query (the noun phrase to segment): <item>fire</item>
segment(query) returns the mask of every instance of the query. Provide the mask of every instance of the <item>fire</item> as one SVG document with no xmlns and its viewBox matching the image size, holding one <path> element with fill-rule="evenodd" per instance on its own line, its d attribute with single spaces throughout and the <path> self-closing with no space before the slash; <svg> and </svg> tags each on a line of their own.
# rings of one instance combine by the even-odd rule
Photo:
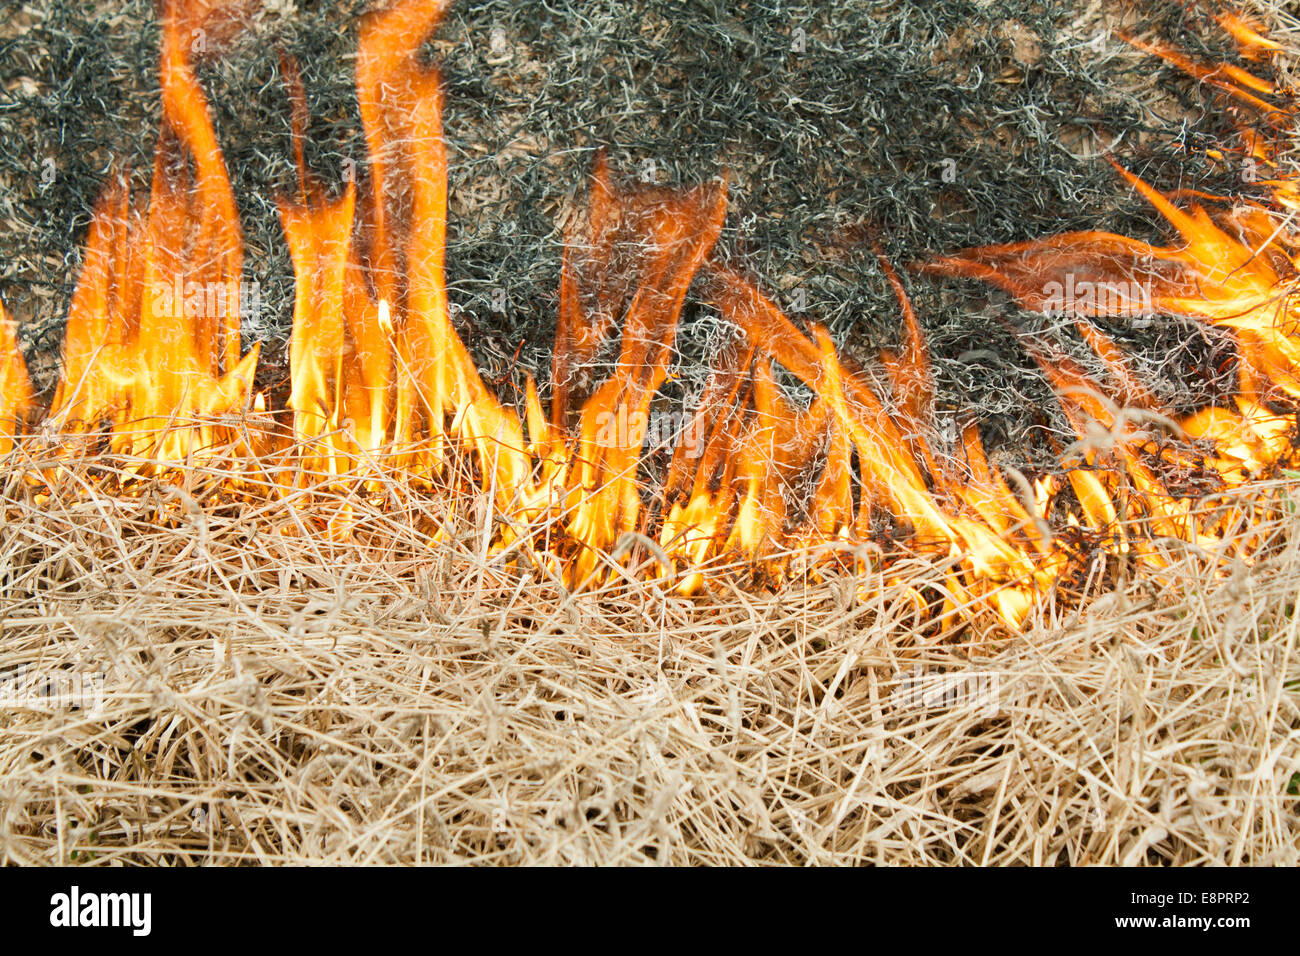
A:
<svg viewBox="0 0 1300 956">
<path fill-rule="evenodd" d="M 32 388 L 23 356 L 18 344 L 14 325 L 4 307 L 0 303 L 0 454 L 6 454 L 13 449 L 16 436 L 20 433 L 25 413 L 33 404 Z"/>
<path fill-rule="evenodd" d="M 1195 201 L 1185 210 L 1115 163 L 1116 171 L 1158 211 L 1178 235 L 1179 243 L 1162 248 L 1104 232 L 1078 232 L 1030 242 L 965 250 L 922 266 L 931 271 L 978 278 L 1001 286 L 1027 308 L 1071 315 L 1081 334 L 1112 372 L 1124 407 L 1103 398 L 1106 390 L 1072 362 L 1034 341 L 1025 343 L 1055 387 L 1080 440 L 1087 468 L 1068 473 L 1084 514 L 1095 529 L 1112 525 L 1118 519 L 1112 489 L 1129 484 L 1137 494 L 1133 505 L 1155 533 L 1218 550 L 1228 544 L 1196 518 L 1197 500 L 1176 494 L 1161 477 L 1160 465 L 1185 473 L 1208 467 L 1227 489 L 1266 474 L 1292 457 L 1300 386 L 1300 342 L 1294 298 L 1299 237 L 1289 217 L 1277 224 L 1272 210 L 1298 209 L 1295 181 L 1281 176 L 1271 143 L 1245 131 L 1245 161 L 1273 171 L 1274 178 L 1259 182 L 1270 191 L 1272 205 L 1250 201 L 1213 213 Z M 1128 370 L 1123 354 L 1091 320 L 1145 313 L 1179 316 L 1234 330 L 1238 347 L 1239 387 L 1229 406 L 1212 406 L 1179 420 L 1157 404 Z M 1276 92 L 1271 85 L 1234 66 L 1200 66 L 1175 51 L 1129 39 L 1138 48 L 1161 57 L 1255 109 L 1273 126 L 1289 126 L 1293 114 L 1258 97 Z M 1221 21 L 1253 59 L 1277 49 L 1237 18 L 1223 17 Z M 1167 427 L 1184 441 L 1157 450 L 1148 426 Z M 1098 434 L 1106 436 L 1107 451 L 1095 447 Z"/>
<path fill-rule="evenodd" d="M 1118 167 L 1178 233 L 1179 243 L 1163 248 L 1099 231 L 962 251 L 922 267 L 997 283 L 1028 308 L 1067 312 L 1112 373 L 1111 390 L 1041 342 L 1024 342 L 1056 389 L 1079 440 L 1065 455 L 1063 476 L 1011 483 L 988 458 L 973 420 L 961 432 L 961 465 L 931 448 L 932 400 L 926 343 L 900 277 L 880 258 L 899 303 L 904 345 L 879 357 L 893 388 L 883 395 L 839 356 L 825 328 L 800 329 L 752 282 L 715 252 L 728 205 L 725 181 L 688 189 L 620 188 L 602 156 L 593 171 L 584 214 L 567 235 L 548 404 L 530 378 L 519 408 L 488 389 L 453 323 L 444 274 L 448 173 L 439 75 L 418 56 L 445 5 L 403 0 L 364 18 L 355 82 L 369 162 L 333 194 L 305 169 L 306 96 L 294 65 L 287 61 L 300 184 L 279 206 L 296 279 L 286 436 L 269 429 L 253 444 L 292 456 L 284 481 L 308 490 L 323 483 L 404 481 L 434 496 L 474 481 L 496 509 L 492 545 L 498 556 L 558 574 L 574 589 L 636 573 L 688 596 L 740 571 L 774 586 L 797 575 L 888 571 L 891 552 L 926 554 L 945 569 L 940 615 L 987 606 L 1014 626 L 1074 564 L 1079 533 L 1099 549 L 1158 561 L 1144 534 L 1177 538 L 1211 550 L 1225 547 L 1193 498 L 1170 489 L 1167 473 L 1210 470 L 1223 490 L 1264 474 L 1290 457 L 1300 394 L 1300 350 L 1289 291 L 1295 280 L 1297 232 L 1272 218 L 1273 207 L 1300 209 L 1294 182 L 1281 175 L 1268 141 L 1250 140 L 1249 159 L 1272 171 L 1272 200 L 1213 214 L 1194 202 L 1186 210 Z M 186 8 L 174 0 L 165 7 L 161 68 L 163 123 L 147 206 L 134 203 L 125 186 L 110 188 L 96 210 L 67 324 L 62 371 L 44 431 L 106 433 L 109 451 L 176 467 L 236 440 L 228 417 L 265 403 L 252 389 L 259 350 L 239 353 L 244 256 L 234 197 L 189 52 Z M 1122 351 L 1090 320 L 1151 312 L 1178 315 L 1233 329 L 1240 344 L 1240 386 L 1231 403 L 1176 420 L 1133 376 Z M 682 308 L 693 285 L 735 330 L 731 345 L 717 354 L 699 402 L 658 431 Z M 10 452 L 34 400 L 11 322 L 0 314 L 0 451 Z M 1132 42 L 1225 91 L 1280 130 L 1292 115 L 1268 102 L 1275 89 L 1240 68 L 1200 66 L 1177 52 Z M 1250 58 L 1266 58 L 1277 46 L 1238 18 L 1221 20 Z M 348 514 L 329 514 L 319 524 L 336 536 L 353 532 Z M 782 370 L 800 382 L 811 399 L 798 403 L 780 384 Z M 597 383 L 588 374 L 616 344 L 613 371 Z M 893 546 L 872 548 L 886 530 Z"/>
<path fill-rule="evenodd" d="M 219 415 L 246 405 L 258 356 L 258 348 L 239 356 L 243 249 L 234 197 L 208 113 L 207 102 L 188 59 L 190 41 L 172 4 L 164 21 L 160 72 L 163 118 L 147 211 L 134 208 L 125 187 L 110 189 L 96 211 L 87 241 L 85 261 L 67 319 L 61 377 L 50 411 L 51 422 L 69 431 L 110 421 L 114 450 L 175 461 L 229 437 L 213 425 L 188 425 L 197 417 Z"/>
</svg>

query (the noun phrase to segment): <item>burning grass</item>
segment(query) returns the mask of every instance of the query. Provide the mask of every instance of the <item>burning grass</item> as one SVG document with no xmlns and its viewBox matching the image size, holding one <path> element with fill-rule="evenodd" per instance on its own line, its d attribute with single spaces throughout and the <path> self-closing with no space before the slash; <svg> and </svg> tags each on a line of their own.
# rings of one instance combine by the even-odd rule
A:
<svg viewBox="0 0 1300 956">
<path fill-rule="evenodd" d="M 403 483 L 347 493 L 341 484 L 255 495 L 260 476 L 243 461 L 247 493 L 226 493 L 235 461 L 218 458 L 191 468 L 180 485 L 140 478 L 113 459 L 94 458 L 100 481 L 75 488 L 75 471 L 42 502 L 16 468 L 5 483 L 0 543 L 5 610 L 0 661 L 8 695 L 27 694 L 0 716 L 0 859 L 10 863 L 813 863 L 1300 863 L 1300 723 L 1296 604 L 1300 591 L 1300 491 L 1290 482 L 1239 490 L 1237 506 L 1260 538 L 1255 560 L 1225 566 L 1183 543 L 1161 542 L 1167 570 L 1134 577 L 1112 560 L 1038 608 L 1017 634 L 974 605 L 940 634 L 906 594 L 939 595 L 945 579 L 930 557 L 897 560 L 878 594 L 863 599 L 856 576 L 770 592 L 733 586 L 687 601 L 627 573 L 586 594 L 489 555 L 491 503 L 482 493 L 458 501 L 455 533 L 436 540 L 423 531 L 446 519 L 447 499 L 413 494 Z M 96 700 L 70 701 L 70 679 L 33 689 L 32 675 L 103 674 Z M 336 541 L 318 531 L 331 505 L 355 513 L 367 533 Z"/>
<path fill-rule="evenodd" d="M 641 569 L 691 595 L 715 572 L 749 564 L 774 580 L 823 575 L 825 559 L 867 570 L 862 554 L 884 536 L 905 538 L 949 569 L 942 622 L 973 596 L 982 596 L 1013 627 L 1077 565 L 1076 540 L 1163 567 L 1148 540 L 1162 535 L 1212 549 L 1235 539 L 1196 512 L 1204 495 L 1259 478 L 1292 461 L 1300 377 L 1293 299 L 1300 234 L 1277 215 L 1296 208 L 1295 183 L 1278 164 L 1279 146 L 1242 124 L 1251 171 L 1266 171 L 1267 199 L 1187 209 L 1115 164 L 1184 243 L 1166 248 L 1095 230 L 1026 243 L 968 249 L 920 265 L 934 272 L 995 282 L 1045 318 L 1071 322 L 1108 371 L 1100 378 L 1027 330 L 1017 336 L 1045 373 L 1076 436 L 1053 472 L 1027 477 L 988 459 L 977 421 L 966 411 L 960 437 L 939 437 L 927 340 L 900 275 L 870 240 L 900 307 L 903 343 L 877 356 L 888 384 L 845 361 L 824 324 L 798 326 L 717 247 L 729 208 L 725 178 L 689 190 L 616 184 L 602 152 L 593 169 L 584 214 L 567 226 L 552 372 L 543 390 L 531 375 L 513 397 L 489 386 L 457 328 L 445 278 L 449 170 L 440 73 L 421 53 L 446 12 L 445 0 L 397 0 L 369 11 L 359 31 L 355 89 L 367 148 L 364 176 L 354 162 L 340 193 L 331 194 L 305 164 L 311 120 L 307 94 L 291 56 L 284 60 L 299 181 L 280 206 L 296 282 L 288 399 L 278 418 L 303 451 L 275 480 L 296 487 L 366 465 L 373 486 L 400 481 L 457 494 L 476 484 L 494 499 L 489 544 L 582 590 L 627 573 L 627 538 L 640 539 L 657 560 Z M 213 419 L 272 406 L 255 384 L 260 344 L 243 349 L 243 241 L 235 198 L 197 66 L 209 48 L 192 40 L 193 27 L 223 23 L 230 7 L 164 3 L 159 78 L 163 118 L 147 203 L 120 182 L 108 187 L 91 222 L 83 267 L 67 318 L 61 377 L 47 413 L 36 403 L 16 337 L 0 313 L 0 423 L 19 436 L 40 419 L 44 433 L 92 433 L 107 422 L 112 452 L 188 465 L 231 437 L 225 425 L 163 426 L 170 420 Z M 1236 331 L 1239 386 L 1231 399 L 1178 419 L 1132 373 L 1127 353 L 1096 322 L 1119 318 L 1147 321 L 1165 313 Z M 695 439 L 667 448 L 646 446 L 646 423 L 669 403 L 681 318 L 693 288 L 730 329 L 729 341 L 707 358 L 707 385 L 687 402 Z M 1293 128 L 1296 113 L 1286 91 L 1238 66 L 1195 63 L 1174 49 L 1142 46 L 1256 111 L 1255 121 L 1283 133 Z M 1225 21 L 1248 59 L 1269 60 L 1279 48 L 1243 22 Z M 285 447 L 273 428 L 258 430 L 242 447 L 250 459 Z M 327 523 L 330 536 L 364 533 L 347 508 Z M 779 384 L 783 373 L 808 392 L 804 403 Z M 1178 487 L 1190 475 L 1209 491 Z"/>
<path fill-rule="evenodd" d="M 1214 151 L 1218 162 L 1246 162 L 1265 194 L 1162 193 L 1113 160 L 1119 174 L 1163 216 L 1174 246 L 1093 230 L 930 257 L 919 269 L 999 285 L 1043 321 L 1074 330 L 1095 356 L 1095 374 L 1036 333 L 1006 325 L 1043 371 L 1075 440 L 1027 475 L 986 452 L 974 408 L 941 435 L 926 336 L 901 274 L 874 248 L 897 302 L 902 343 L 865 368 L 841 354 L 824 324 L 793 322 L 720 244 L 730 197 L 723 178 L 691 189 L 619 183 L 599 154 L 582 211 L 567 222 L 551 379 L 511 391 L 484 377 L 464 341 L 446 282 L 448 167 L 439 72 L 421 54 L 444 5 L 406 0 L 375 8 L 361 23 L 355 85 L 367 160 L 332 189 L 308 168 L 309 98 L 292 59 L 284 58 L 299 181 L 279 204 L 296 283 L 287 400 L 257 389 L 258 346 L 243 346 L 243 233 L 186 18 L 201 6 L 163 4 L 161 128 L 148 200 L 118 182 L 100 199 L 67 322 L 60 381 L 47 410 L 31 386 L 14 329 L 0 312 L 0 414 L 4 455 L 1 687 L 10 706 L 0 738 L 6 859 L 67 862 L 598 862 L 1293 863 L 1300 769 L 1296 666 L 1297 506 L 1294 472 L 1300 369 L 1294 290 L 1300 264 L 1295 180 L 1281 156 L 1296 113 L 1286 91 L 1240 67 L 1191 60 L 1176 49 L 1129 41 L 1231 98 L 1243 145 Z M 1185 415 L 1155 396 L 1110 328 L 1160 314 L 1232 331 L 1236 354 L 1219 372 L 1238 381 Z M 706 386 L 662 427 L 686 302 L 716 311 L 731 340 L 708 356 Z M 1267 68 L 1277 45 L 1230 19 L 1243 56 Z"/>
</svg>

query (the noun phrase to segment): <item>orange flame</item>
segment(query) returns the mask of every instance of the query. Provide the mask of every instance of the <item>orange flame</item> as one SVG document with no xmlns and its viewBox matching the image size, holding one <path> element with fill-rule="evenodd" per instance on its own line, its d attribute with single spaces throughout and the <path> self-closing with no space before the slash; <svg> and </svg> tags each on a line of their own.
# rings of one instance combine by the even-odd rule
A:
<svg viewBox="0 0 1300 956">
<path fill-rule="evenodd" d="M 210 425 L 190 426 L 189 421 L 238 409 L 247 402 L 258 355 L 258 347 L 239 357 L 242 282 L 242 241 L 233 193 L 208 115 L 207 103 L 188 59 L 191 41 L 181 28 L 174 3 L 164 20 L 161 69 L 163 120 L 147 214 L 137 213 L 124 186 L 110 191 L 97 209 L 87 242 L 85 260 L 68 316 L 61 377 L 51 410 L 52 420 L 66 427 L 89 425 L 106 418 L 112 425 L 117 450 L 177 460 L 222 438 Z"/>
<path fill-rule="evenodd" d="M 1300 396 L 1300 349 L 1293 292 L 1297 279 L 1296 251 L 1300 236 L 1288 218 L 1277 224 L 1269 206 L 1251 201 L 1215 215 L 1193 201 L 1186 212 L 1146 183 L 1112 162 L 1119 174 L 1153 206 L 1178 234 L 1180 243 L 1163 248 L 1105 232 L 1076 232 L 1036 241 L 969 249 L 922 266 L 929 271 L 976 278 L 999 285 L 1029 309 L 1073 315 L 1077 327 L 1117 380 L 1124 410 L 1101 398 L 1105 389 L 1064 356 L 1048 354 L 1042 342 L 1025 343 L 1055 386 L 1090 462 L 1096 464 L 1096 428 L 1109 437 L 1118 469 L 1108 472 L 1073 471 L 1069 475 L 1084 511 L 1095 526 L 1118 518 L 1107 490 L 1125 477 L 1136 487 L 1138 504 L 1157 533 L 1210 546 L 1220 543 L 1193 519 L 1194 500 L 1177 496 L 1159 477 L 1156 460 L 1187 470 L 1202 465 L 1216 470 L 1226 488 L 1263 475 L 1292 456 L 1296 403 Z M 1128 371 L 1121 351 L 1089 320 L 1157 313 L 1191 318 L 1236 331 L 1241 381 L 1231 407 L 1210 407 L 1177 421 L 1157 404 Z M 1253 95 L 1275 93 L 1272 85 L 1232 66 L 1205 67 L 1171 50 L 1129 39 L 1136 48 L 1158 55 L 1259 110 L 1267 121 L 1278 126 L 1292 122 L 1293 114 Z M 1144 422 L 1161 421 L 1213 451 L 1199 453 L 1192 443 L 1155 452 Z M 1277 48 L 1232 16 L 1220 20 L 1243 44 L 1248 56 Z M 1276 209 L 1297 209 L 1294 180 L 1265 181 Z M 1276 169 L 1276 159 L 1265 141 L 1253 138 L 1249 157 Z"/>
<path fill-rule="evenodd" d="M 21 433 L 23 421 L 28 410 L 33 405 L 33 393 L 23 356 L 18 344 L 15 328 L 4 306 L 0 302 L 0 454 L 6 454 L 13 449 L 15 438 Z"/>
</svg>

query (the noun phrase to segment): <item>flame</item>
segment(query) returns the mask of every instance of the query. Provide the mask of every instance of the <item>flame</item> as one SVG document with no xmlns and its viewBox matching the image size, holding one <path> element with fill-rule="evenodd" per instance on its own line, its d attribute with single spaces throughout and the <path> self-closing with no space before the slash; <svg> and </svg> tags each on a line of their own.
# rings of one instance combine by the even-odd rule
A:
<svg viewBox="0 0 1300 956">
<path fill-rule="evenodd" d="M 23 356 L 18 344 L 15 327 L 4 307 L 0 302 L 0 455 L 9 453 L 14 448 L 14 440 L 21 432 L 24 419 L 33 402 L 32 388 Z"/>
<path fill-rule="evenodd" d="M 212 425 L 190 425 L 193 420 L 237 410 L 247 404 L 259 348 L 240 357 L 242 241 L 234 198 L 204 96 L 188 58 L 193 41 L 182 29 L 177 3 L 169 3 L 164 21 L 160 74 L 163 118 L 147 212 L 137 211 L 125 186 L 111 189 L 101 201 L 91 224 L 83 266 L 67 319 L 61 376 L 50 412 L 53 421 L 69 429 L 110 421 L 114 450 L 175 460 L 222 440 Z"/>
<path fill-rule="evenodd" d="M 1264 36 L 1259 25 L 1251 23 L 1239 14 L 1231 11 L 1225 11 L 1215 16 L 1216 21 L 1234 38 L 1243 56 L 1251 60 L 1262 60 L 1272 56 L 1281 50 L 1280 44 Z"/>
<path fill-rule="evenodd" d="M 1000 286 L 1029 309 L 1068 315 L 1114 377 L 1116 402 L 1076 364 L 1025 333 L 1021 339 L 1054 384 L 1090 467 L 1067 474 L 1083 511 L 1094 528 L 1114 524 L 1119 518 L 1112 490 L 1127 483 L 1136 493 L 1135 507 L 1154 532 L 1212 548 L 1225 545 L 1195 518 L 1197 500 L 1174 492 L 1159 470 L 1185 473 L 1208 467 L 1226 489 L 1264 475 L 1293 456 L 1296 403 L 1300 396 L 1300 342 L 1295 301 L 1299 234 L 1291 225 L 1294 214 L 1277 223 L 1274 211 L 1298 210 L 1295 180 L 1280 178 L 1260 182 L 1271 193 L 1267 202 L 1247 201 L 1214 213 L 1195 201 L 1185 209 L 1112 161 L 1117 172 L 1158 211 L 1179 238 L 1174 245 L 1156 246 L 1106 232 L 1077 232 L 1035 241 L 965 250 L 921 266 L 925 270 L 980 279 Z M 1229 405 L 1215 405 L 1179 419 L 1161 407 L 1128 370 L 1122 352 L 1091 320 L 1102 317 L 1132 317 L 1145 314 L 1175 315 L 1235 331 L 1238 346 L 1239 386 Z M 1201 66 L 1176 51 L 1128 38 L 1135 47 L 1158 56 L 1257 110 L 1270 125 L 1289 126 L 1293 113 L 1256 96 L 1277 93 L 1273 86 L 1235 66 Z M 1258 59 L 1278 48 L 1233 15 L 1223 15 L 1219 21 L 1241 42 L 1245 56 Z M 1276 171 L 1277 161 L 1269 140 L 1248 136 L 1248 159 Z M 1149 427 L 1153 422 L 1183 438 L 1183 442 L 1158 449 Z M 1096 467 L 1104 456 L 1113 461 L 1110 468 Z"/>
<path fill-rule="evenodd" d="M 1176 492 L 1169 475 L 1209 469 L 1225 489 L 1267 472 L 1291 455 L 1300 364 L 1289 290 L 1296 277 L 1296 231 L 1274 224 L 1273 208 L 1300 209 L 1294 182 L 1280 174 L 1268 139 L 1249 140 L 1250 159 L 1273 171 L 1271 200 L 1212 215 L 1195 202 L 1186 211 L 1130 173 L 1118 170 L 1169 222 L 1180 241 L 1165 248 L 1099 231 L 965 250 L 923 268 L 996 282 L 1028 308 L 1056 309 L 1067 295 L 1075 325 L 1111 373 L 1104 384 L 1043 342 L 1025 338 L 1077 433 L 1062 475 L 1026 479 L 991 462 L 973 420 L 960 429 L 961 461 L 935 453 L 929 351 L 901 279 L 882 255 L 879 262 L 900 303 L 902 345 L 879 356 L 887 388 L 849 365 L 820 325 L 803 331 L 715 249 L 727 208 L 724 180 L 685 189 L 617 186 L 602 154 L 593 168 L 585 209 L 567 235 L 548 406 L 530 377 L 519 409 L 488 389 L 455 327 L 445 281 L 448 171 L 439 74 L 419 56 L 446 4 L 402 0 L 364 17 L 355 81 L 367 154 L 365 169 L 331 193 L 305 166 L 306 96 L 295 65 L 285 60 L 300 183 L 278 206 L 297 284 L 289 352 L 291 441 L 268 434 L 260 440 L 294 456 L 289 480 L 304 488 L 348 482 L 373 490 L 397 480 L 436 494 L 475 482 L 495 506 L 491 545 L 498 555 L 556 571 L 574 589 L 636 573 L 689 596 L 740 570 L 767 584 L 833 572 L 887 571 L 891 556 L 925 554 L 943 568 L 940 616 L 988 607 L 1014 626 L 1073 565 L 1080 534 L 1099 548 L 1159 563 L 1152 536 L 1223 547 L 1192 496 Z M 215 5 L 171 0 L 164 8 L 161 75 L 163 122 L 148 204 L 142 208 L 122 185 L 109 188 L 95 211 L 67 324 L 61 375 L 48 417 L 53 430 L 92 431 L 106 423 L 111 451 L 178 465 L 234 439 L 220 417 L 262 403 L 251 391 L 258 349 L 240 355 L 243 250 L 234 197 L 192 62 L 189 32 Z M 1129 370 L 1124 353 L 1091 320 L 1154 311 L 1234 329 L 1240 344 L 1240 385 L 1232 401 L 1176 420 Z M 667 434 L 652 426 L 662 414 L 683 307 L 693 286 L 735 331 L 713 359 L 704 391 Z M 1238 67 L 1203 67 L 1178 52 L 1131 41 L 1225 91 L 1279 129 L 1292 115 L 1268 102 L 1277 90 Z M 33 397 L 11 323 L 0 311 L 0 417 L 10 435 L 22 431 Z M 1241 19 L 1220 19 L 1252 59 L 1268 57 L 1277 46 Z M 354 519 L 345 511 L 321 519 L 332 535 L 348 536 Z M 808 396 L 802 401 L 782 383 L 793 380 Z"/>
</svg>

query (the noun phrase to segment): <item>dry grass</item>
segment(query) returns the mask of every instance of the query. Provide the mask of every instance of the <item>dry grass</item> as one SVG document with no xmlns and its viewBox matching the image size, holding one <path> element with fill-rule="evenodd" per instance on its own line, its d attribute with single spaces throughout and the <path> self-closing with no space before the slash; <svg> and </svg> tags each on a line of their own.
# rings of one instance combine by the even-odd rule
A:
<svg viewBox="0 0 1300 956">
<path fill-rule="evenodd" d="M 1300 861 L 1300 714 L 1296 603 L 1300 582 L 1300 489 L 1278 483 L 1248 492 L 1263 547 L 1253 564 L 1215 562 L 1174 544 L 1166 572 L 1094 574 L 1085 611 L 1058 594 L 1020 635 L 987 626 L 977 613 L 936 640 L 894 585 L 866 600 L 844 579 L 763 595 L 730 588 L 690 603 L 630 581 L 599 595 L 574 595 L 486 553 L 482 510 L 463 502 L 457 533 L 441 544 L 426 538 L 448 502 L 391 485 L 367 499 L 350 497 L 365 534 L 344 542 L 310 531 L 338 498 L 303 493 L 235 498 L 221 491 L 231 466 L 218 460 L 189 470 L 180 489 L 154 481 L 84 483 L 85 469 L 69 469 L 44 501 L 23 474 L 32 462 L 7 468 L 0 529 L 0 673 L 105 672 L 101 708 L 80 709 L 31 701 L 0 711 L 0 860 L 10 863 L 536 863 L 1295 864 Z M 908 693 L 946 670 L 966 693 L 925 706 Z M 932 562 L 899 569 L 913 584 L 937 578 Z"/>
</svg>

